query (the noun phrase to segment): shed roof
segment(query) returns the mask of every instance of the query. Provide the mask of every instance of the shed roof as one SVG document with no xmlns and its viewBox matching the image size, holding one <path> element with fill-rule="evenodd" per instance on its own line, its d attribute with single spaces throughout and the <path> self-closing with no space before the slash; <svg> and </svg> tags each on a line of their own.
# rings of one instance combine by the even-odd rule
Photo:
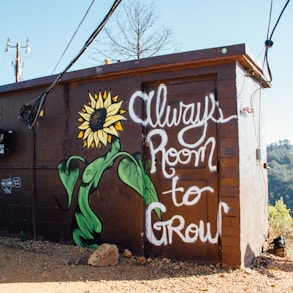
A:
<svg viewBox="0 0 293 293">
<path fill-rule="evenodd" d="M 209 66 L 235 62 L 238 62 L 260 82 L 264 88 L 270 87 L 270 81 L 266 77 L 260 65 L 249 49 L 246 44 L 238 44 L 236 45 L 231 45 L 199 50 L 178 53 L 159 56 L 154 57 L 115 63 L 96 66 L 94 67 L 67 72 L 62 78 L 63 79 L 59 82 L 71 80 L 83 80 L 95 78 L 98 76 L 116 77 L 121 74 L 126 75 L 130 75 L 138 71 L 142 73 L 155 72 L 167 70 L 176 67 L 176 69 L 192 67 Z M 0 86 L 0 93 L 4 93 L 6 92 L 47 85 L 51 83 L 56 79 L 57 75 L 52 75 L 24 81 Z"/>
</svg>

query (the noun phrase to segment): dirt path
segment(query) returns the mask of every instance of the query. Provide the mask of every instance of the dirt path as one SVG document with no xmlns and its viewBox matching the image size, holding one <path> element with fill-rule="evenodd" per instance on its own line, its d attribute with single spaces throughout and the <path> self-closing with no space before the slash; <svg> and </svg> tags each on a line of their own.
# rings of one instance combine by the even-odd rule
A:
<svg viewBox="0 0 293 293">
<path fill-rule="evenodd" d="M 121 257 L 118 265 L 110 267 L 98 268 L 87 265 L 87 260 L 92 250 L 79 247 L 43 242 L 22 242 L 16 239 L 0 237 L 0 292 L 22 293 L 45 292 L 75 293 L 114 292 L 137 292 L 141 293 L 160 292 L 192 292 L 252 292 L 267 292 L 286 293 L 293 292 L 293 257 L 282 258 L 269 254 L 265 254 L 257 258 L 250 268 L 235 270 L 206 265 L 199 265 L 183 262 L 173 262 L 168 259 L 161 259 L 127 258 Z"/>
</svg>

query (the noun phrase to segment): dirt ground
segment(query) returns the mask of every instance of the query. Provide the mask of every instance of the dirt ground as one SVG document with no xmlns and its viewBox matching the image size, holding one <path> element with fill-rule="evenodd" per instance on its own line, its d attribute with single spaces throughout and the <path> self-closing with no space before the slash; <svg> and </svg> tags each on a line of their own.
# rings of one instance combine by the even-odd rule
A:
<svg viewBox="0 0 293 293">
<path fill-rule="evenodd" d="M 257 257 L 249 268 L 239 269 L 223 268 L 211 265 L 200 265 L 184 262 L 174 262 L 168 259 L 146 259 L 142 257 L 134 257 L 126 258 L 121 256 L 118 265 L 107 267 L 94 267 L 87 265 L 87 259 L 94 250 L 73 246 L 45 242 L 27 241 L 23 242 L 15 238 L 0 237 L 0 293 L 6 293 L 63 292 L 77 293 L 112 292 L 136 292 L 145 293 L 158 292 L 162 293 L 171 292 L 226 292 L 252 292 L 267 292 L 286 293 L 293 292 L 293 257 L 279 257 L 267 253 Z"/>
</svg>

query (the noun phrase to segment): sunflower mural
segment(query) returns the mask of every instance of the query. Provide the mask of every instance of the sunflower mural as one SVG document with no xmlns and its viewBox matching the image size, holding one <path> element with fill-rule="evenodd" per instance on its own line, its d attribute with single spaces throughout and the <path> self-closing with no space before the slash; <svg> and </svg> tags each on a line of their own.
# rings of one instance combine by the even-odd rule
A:
<svg viewBox="0 0 293 293">
<path fill-rule="evenodd" d="M 58 166 L 59 177 L 67 193 L 68 201 L 66 210 L 70 209 L 72 205 L 73 192 L 80 178 L 81 182 L 79 188 L 77 206 L 75 210 L 75 226 L 72 232 L 73 239 L 76 245 L 97 248 L 102 242 L 102 233 L 103 227 L 101 219 L 94 212 L 91 208 L 89 202 L 89 197 L 93 195 L 99 186 L 99 183 L 105 171 L 113 166 L 117 160 L 118 164 L 117 171 L 120 180 L 135 191 L 144 201 L 146 205 L 159 201 L 155 187 L 145 170 L 142 159 L 142 155 L 138 153 L 131 154 L 121 149 L 121 144 L 119 136 L 119 131 L 124 131 L 121 122 L 127 120 L 124 115 L 127 112 L 121 108 L 123 101 L 118 101 L 119 95 L 111 96 L 110 92 L 105 91 L 103 93 L 93 94 L 89 93 L 89 100 L 78 113 L 80 117 L 78 118 L 79 126 L 78 138 L 82 140 L 84 149 L 96 148 L 100 149 L 104 146 L 110 145 L 109 150 L 103 155 L 90 162 L 78 155 L 74 155 L 61 161 Z M 155 211 L 157 217 L 161 220 L 161 214 L 159 209 Z M 80 169 L 80 163 L 84 165 Z"/>
<path fill-rule="evenodd" d="M 78 119 L 81 124 L 78 128 L 81 130 L 77 138 L 82 138 L 84 141 L 84 147 L 96 147 L 100 148 L 103 144 L 106 147 L 107 143 L 111 143 L 112 136 L 118 137 L 118 130 L 123 130 L 122 126 L 120 121 L 127 119 L 122 115 L 126 112 L 121 109 L 122 102 L 117 102 L 118 98 L 118 94 L 112 98 L 110 92 L 108 93 L 104 90 L 103 97 L 101 93 L 92 96 L 89 92 L 89 97 L 90 101 L 88 105 L 84 105 L 84 107 L 80 113 L 79 111 L 80 118 Z"/>
</svg>

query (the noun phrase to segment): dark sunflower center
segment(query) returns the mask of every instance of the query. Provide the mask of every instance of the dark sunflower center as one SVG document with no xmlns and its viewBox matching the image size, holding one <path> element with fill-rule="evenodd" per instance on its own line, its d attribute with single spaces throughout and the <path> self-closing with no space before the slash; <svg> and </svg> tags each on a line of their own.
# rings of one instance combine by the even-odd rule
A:
<svg viewBox="0 0 293 293">
<path fill-rule="evenodd" d="M 99 130 L 102 129 L 105 122 L 106 116 L 106 110 L 105 108 L 101 108 L 94 111 L 91 115 L 89 123 L 90 127 L 92 130 L 94 132 Z"/>
</svg>

